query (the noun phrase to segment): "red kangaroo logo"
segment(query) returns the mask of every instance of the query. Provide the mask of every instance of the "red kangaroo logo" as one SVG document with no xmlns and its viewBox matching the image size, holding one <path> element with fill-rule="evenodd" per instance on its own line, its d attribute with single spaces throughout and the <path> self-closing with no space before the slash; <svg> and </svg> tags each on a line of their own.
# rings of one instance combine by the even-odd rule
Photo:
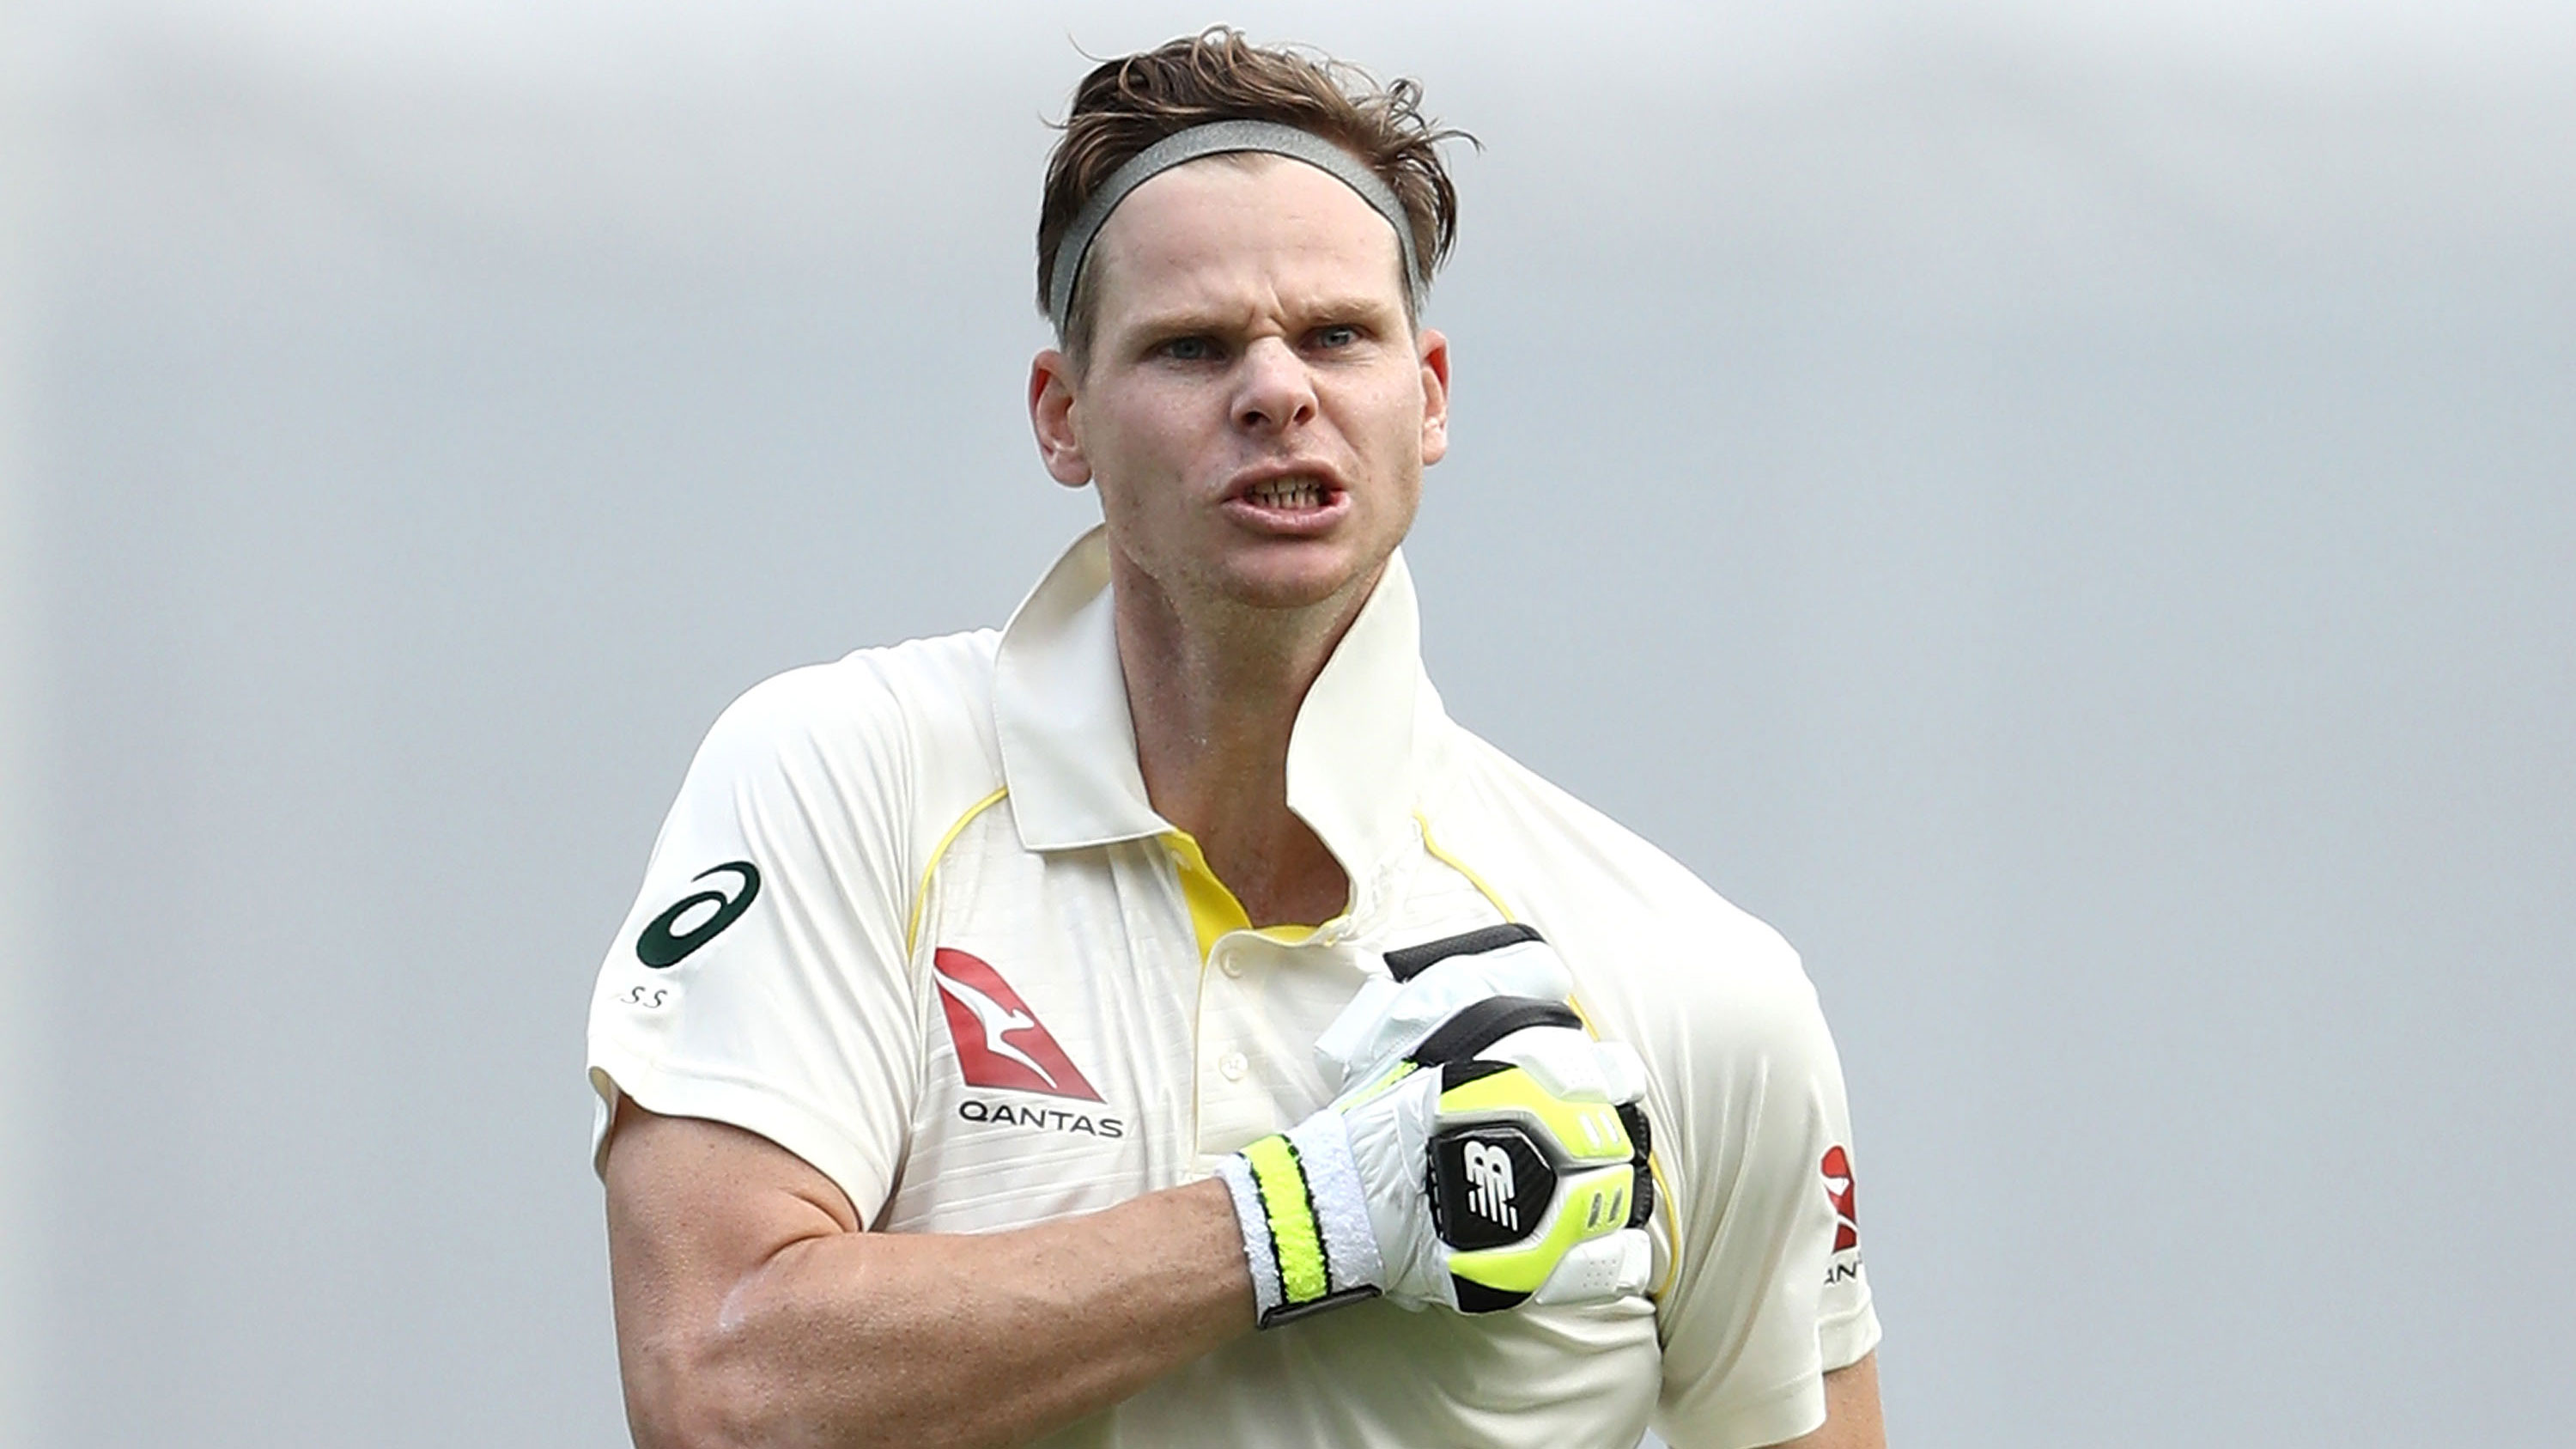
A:
<svg viewBox="0 0 2576 1449">
<path fill-rule="evenodd" d="M 997 971 L 979 958 L 959 950 L 940 948 L 934 953 L 933 972 L 965 1082 L 975 1087 L 1024 1090 L 1083 1100 L 1102 1100 L 1049 1032 Z"/>
<path fill-rule="evenodd" d="M 1856 1186 L 1845 1147 L 1838 1144 L 1829 1148 L 1820 1163 L 1828 1194 L 1836 1212 L 1837 1222 L 1833 1252 L 1838 1254 L 1858 1247 L 1858 1236 L 1855 1203 Z"/>
</svg>

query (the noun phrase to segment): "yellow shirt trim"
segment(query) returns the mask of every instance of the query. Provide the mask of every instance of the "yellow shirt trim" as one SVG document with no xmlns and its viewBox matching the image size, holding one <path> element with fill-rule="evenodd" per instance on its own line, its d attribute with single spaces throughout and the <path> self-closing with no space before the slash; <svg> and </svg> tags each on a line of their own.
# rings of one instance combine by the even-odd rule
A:
<svg viewBox="0 0 2576 1449">
<path fill-rule="evenodd" d="M 1493 888 L 1478 874 L 1460 859 L 1447 851 L 1437 842 L 1426 817 L 1417 812 L 1415 818 L 1426 852 L 1464 877 L 1503 917 L 1508 924 L 1518 919 Z"/>
<path fill-rule="evenodd" d="M 967 809 L 942 835 L 924 867 L 907 916 L 905 940 L 908 955 L 916 949 L 921 917 L 934 872 L 955 840 L 971 822 L 987 809 L 1003 800 L 1008 794 L 1007 786 L 997 789 Z"/>
<path fill-rule="evenodd" d="M 1161 837 L 1174 860 L 1203 962 L 1211 956 L 1216 942 L 1229 932 L 1254 929 L 1245 908 L 1208 866 L 1202 848 L 1187 832 L 1175 829 Z M 1318 928 L 1314 926 L 1285 924 L 1259 928 L 1258 934 L 1272 940 L 1291 945 L 1305 942 Z"/>
</svg>

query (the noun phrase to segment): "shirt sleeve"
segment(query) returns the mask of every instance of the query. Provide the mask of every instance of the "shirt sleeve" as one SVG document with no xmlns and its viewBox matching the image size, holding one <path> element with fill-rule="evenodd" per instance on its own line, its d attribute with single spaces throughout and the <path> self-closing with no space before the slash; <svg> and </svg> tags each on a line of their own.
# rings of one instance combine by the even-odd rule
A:
<svg viewBox="0 0 2576 1449">
<path fill-rule="evenodd" d="M 846 661 L 782 674 L 752 689 L 721 716 L 697 753 L 654 847 L 643 885 L 602 966 L 588 1021 L 589 1076 L 598 1095 L 592 1145 L 597 1169 L 618 1093 L 659 1114 L 716 1120 L 759 1134 L 808 1162 L 841 1187 L 862 1219 L 872 1222 L 892 1189 L 918 1087 L 921 1016 L 905 938 L 911 846 L 901 822 L 909 817 L 913 784 L 898 710 L 883 683 Z"/>
<path fill-rule="evenodd" d="M 1656 1136 L 1671 1199 L 1672 1275 L 1658 1303 L 1665 1361 L 1655 1427 L 1677 1449 L 1744 1449 L 1783 1442 L 1816 1429 L 1825 1417 L 1821 1375 L 1856 1362 L 1875 1347 L 1880 1333 L 1862 1268 L 1853 1203 L 1851 1136 L 1840 1063 L 1811 986 L 1783 944 L 1776 965 L 1736 977 L 1736 989 L 1696 1004 L 1690 1036 L 1664 1069 L 1664 1110 L 1677 1131 Z M 1687 989 L 1676 994 L 1686 1003 L 1704 994 Z"/>
</svg>

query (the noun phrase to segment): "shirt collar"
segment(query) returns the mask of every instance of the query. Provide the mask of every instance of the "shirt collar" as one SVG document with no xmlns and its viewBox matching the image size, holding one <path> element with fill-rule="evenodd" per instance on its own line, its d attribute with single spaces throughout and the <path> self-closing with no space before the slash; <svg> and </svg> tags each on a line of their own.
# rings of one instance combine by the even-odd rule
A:
<svg viewBox="0 0 2576 1449">
<path fill-rule="evenodd" d="M 1031 851 L 1061 850 L 1159 835 L 1174 829 L 1147 802 L 1116 644 L 1105 530 L 1096 527 L 1072 545 L 1033 589 L 1002 632 L 995 666 L 994 707 L 1004 775 L 1021 841 Z M 1352 880 L 1356 907 L 1365 903 L 1398 851 L 1416 842 L 1414 740 L 1419 706 L 1428 687 L 1420 672 L 1418 604 L 1400 550 L 1310 689 L 1292 729 L 1287 766 L 1288 804 L 1335 856 Z"/>
</svg>

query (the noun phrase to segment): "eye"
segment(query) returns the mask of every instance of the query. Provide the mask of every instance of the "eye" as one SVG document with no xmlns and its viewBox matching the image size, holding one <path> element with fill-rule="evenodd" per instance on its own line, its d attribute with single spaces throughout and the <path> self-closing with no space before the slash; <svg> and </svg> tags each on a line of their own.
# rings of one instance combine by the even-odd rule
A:
<svg viewBox="0 0 2576 1449">
<path fill-rule="evenodd" d="M 1194 362 L 1214 360 L 1220 355 L 1214 339 L 1201 335 L 1193 335 L 1168 339 L 1157 349 L 1161 356 L 1173 361 Z"/>
<path fill-rule="evenodd" d="M 1362 338 L 1359 329 L 1349 324 L 1334 324 L 1318 329 L 1315 335 L 1316 345 L 1325 350 L 1339 350 L 1356 344 Z"/>
</svg>

